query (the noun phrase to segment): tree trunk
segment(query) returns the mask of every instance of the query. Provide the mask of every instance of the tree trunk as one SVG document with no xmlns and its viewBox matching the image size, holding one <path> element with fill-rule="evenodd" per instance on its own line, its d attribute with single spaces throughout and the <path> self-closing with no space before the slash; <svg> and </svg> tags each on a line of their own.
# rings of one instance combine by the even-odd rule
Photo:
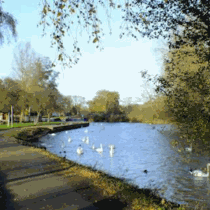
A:
<svg viewBox="0 0 210 210">
<path fill-rule="evenodd" d="M 48 124 L 50 121 L 50 115 L 52 114 L 48 113 Z"/>
<path fill-rule="evenodd" d="M 29 124 L 31 120 L 30 116 L 32 114 L 30 113 L 31 109 L 31 108 L 30 106 L 29 109 Z"/>
<path fill-rule="evenodd" d="M 40 112 L 37 112 L 38 116 L 37 114 L 37 119 L 36 119 L 34 124 L 36 125 L 39 121 Z"/>
<path fill-rule="evenodd" d="M 20 123 L 22 123 L 23 119 L 23 110 L 21 110 L 20 119 Z"/>
<path fill-rule="evenodd" d="M 10 124 L 10 114 L 8 112 L 8 125 L 7 125 L 9 128 Z"/>
</svg>

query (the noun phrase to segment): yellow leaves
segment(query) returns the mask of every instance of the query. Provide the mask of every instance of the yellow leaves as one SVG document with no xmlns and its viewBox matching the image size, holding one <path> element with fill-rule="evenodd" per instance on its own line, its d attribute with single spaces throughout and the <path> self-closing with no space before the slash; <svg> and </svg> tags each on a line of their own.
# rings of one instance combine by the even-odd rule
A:
<svg viewBox="0 0 210 210">
<path fill-rule="evenodd" d="M 65 5 L 64 4 L 60 4 L 59 7 L 60 9 L 64 9 Z"/>
<path fill-rule="evenodd" d="M 57 17 L 60 17 L 62 14 L 63 13 L 59 12 L 57 13 Z"/>
<path fill-rule="evenodd" d="M 64 55 L 60 54 L 59 53 L 58 60 L 63 61 L 63 56 Z"/>
<path fill-rule="evenodd" d="M 47 7 L 45 5 L 42 12 L 46 15 L 47 13 Z"/>
<path fill-rule="evenodd" d="M 65 35 L 65 31 L 63 30 L 61 30 L 62 35 Z"/>
<path fill-rule="evenodd" d="M 92 13 L 96 13 L 96 10 L 93 8 L 92 7 L 89 11 L 90 16 Z"/>
<path fill-rule="evenodd" d="M 101 32 L 98 30 L 96 31 L 94 31 L 93 34 L 97 34 Z"/>
<path fill-rule="evenodd" d="M 70 11 L 72 14 L 76 12 L 75 11 L 72 7 L 72 9 L 70 9 Z"/>
<path fill-rule="evenodd" d="M 95 43 L 99 41 L 100 40 L 96 37 L 95 39 L 94 37 L 93 43 Z"/>
</svg>

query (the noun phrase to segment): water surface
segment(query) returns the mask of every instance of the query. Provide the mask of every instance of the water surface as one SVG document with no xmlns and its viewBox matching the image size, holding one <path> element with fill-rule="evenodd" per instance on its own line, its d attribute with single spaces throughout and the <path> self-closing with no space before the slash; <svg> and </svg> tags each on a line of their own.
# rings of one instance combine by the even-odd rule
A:
<svg viewBox="0 0 210 210">
<path fill-rule="evenodd" d="M 165 135 L 159 131 L 174 129 L 169 125 L 153 125 L 138 123 L 90 123 L 89 127 L 82 128 L 58 133 L 54 136 L 48 135 L 40 139 L 43 145 L 51 152 L 64 157 L 63 149 L 66 151 L 66 158 L 84 165 L 91 166 L 117 177 L 125 178 L 136 184 L 141 188 L 159 189 L 160 194 L 167 199 L 182 204 L 188 204 L 194 207 L 198 201 L 204 206 L 205 204 L 210 210 L 210 182 L 208 178 L 194 178 L 189 172 L 190 167 L 197 169 L 205 167 L 209 160 L 209 157 L 186 152 L 178 152 L 177 149 L 172 147 L 170 143 L 172 137 L 169 135 Z M 91 148 L 92 144 L 98 148 L 102 142 L 104 151 L 101 155 Z M 80 144 L 85 153 L 80 156 L 75 152 Z M 115 144 L 114 155 L 110 155 L 109 144 Z M 82 140 L 85 136 L 89 137 L 90 144 L 85 144 Z M 69 137 L 73 140 L 70 144 L 68 141 Z M 65 147 L 61 148 L 64 141 Z M 149 173 L 143 173 L 145 169 Z"/>
</svg>

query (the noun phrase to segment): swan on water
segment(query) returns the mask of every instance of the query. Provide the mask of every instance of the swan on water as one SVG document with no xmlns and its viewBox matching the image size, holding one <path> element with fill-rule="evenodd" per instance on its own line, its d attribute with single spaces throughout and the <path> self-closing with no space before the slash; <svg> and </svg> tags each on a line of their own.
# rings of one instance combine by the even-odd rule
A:
<svg viewBox="0 0 210 210">
<path fill-rule="evenodd" d="M 86 141 L 86 137 L 83 137 L 82 140 L 84 143 Z"/>
<path fill-rule="evenodd" d="M 114 151 L 114 147 L 110 147 L 110 156 L 113 157 Z"/>
<path fill-rule="evenodd" d="M 79 147 L 77 149 L 77 154 L 79 154 L 79 155 L 83 154 L 83 149 L 80 144 Z"/>
<path fill-rule="evenodd" d="M 71 137 L 69 137 L 68 140 L 69 143 L 73 142 L 72 141 Z"/>
<path fill-rule="evenodd" d="M 109 155 L 110 153 L 110 157 L 113 157 L 114 155 L 115 154 L 110 151 Z"/>
<path fill-rule="evenodd" d="M 93 143 L 92 147 L 93 151 L 95 149 L 95 145 Z"/>
<path fill-rule="evenodd" d="M 191 142 L 190 147 L 186 147 L 185 150 L 185 151 L 192 152 L 192 144 Z"/>
<path fill-rule="evenodd" d="M 100 144 L 100 148 L 98 148 L 95 150 L 99 153 L 102 153 L 103 152 L 103 148 L 102 144 Z"/>
<path fill-rule="evenodd" d="M 67 134 L 68 132 L 69 131 L 64 132 Z"/>
<path fill-rule="evenodd" d="M 49 134 L 52 136 L 53 136 L 57 135 L 54 133 Z"/>
<path fill-rule="evenodd" d="M 115 146 L 116 145 L 111 144 L 109 146 L 110 150 L 112 147 L 114 150 Z"/>
<path fill-rule="evenodd" d="M 87 144 L 89 144 L 89 137 L 86 137 L 85 142 Z"/>
<path fill-rule="evenodd" d="M 190 174 L 194 175 L 192 176 L 203 177 L 209 177 L 210 165 L 210 163 L 208 163 L 207 166 L 207 173 L 205 173 L 200 170 L 194 170 L 194 172 L 191 168 L 190 170 Z"/>
<path fill-rule="evenodd" d="M 88 129 L 84 129 L 86 130 L 83 132 L 88 133 Z"/>
</svg>

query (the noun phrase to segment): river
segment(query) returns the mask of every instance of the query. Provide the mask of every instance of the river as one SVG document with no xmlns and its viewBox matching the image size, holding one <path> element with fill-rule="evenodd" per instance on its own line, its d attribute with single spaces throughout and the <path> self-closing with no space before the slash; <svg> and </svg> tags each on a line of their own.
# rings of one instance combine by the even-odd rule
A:
<svg viewBox="0 0 210 210">
<path fill-rule="evenodd" d="M 159 194 L 168 200 L 181 204 L 187 204 L 193 208 L 199 202 L 203 209 L 210 209 L 210 183 L 209 178 L 197 178 L 192 176 L 189 172 L 189 168 L 198 169 L 205 166 L 209 162 L 209 156 L 205 155 L 186 152 L 187 151 L 178 152 L 177 148 L 173 148 L 170 142 L 174 136 L 164 134 L 161 130 L 166 131 L 173 130 L 173 127 L 169 125 L 154 125 L 139 123 L 90 123 L 89 127 L 72 130 L 57 133 L 53 136 L 49 135 L 45 136 L 40 139 L 41 144 L 46 147 L 48 151 L 63 157 L 66 153 L 66 158 L 84 165 L 91 166 L 117 177 L 122 177 L 142 188 L 158 189 Z M 102 143 L 104 153 L 100 154 L 91 148 L 93 143 L 98 149 Z M 83 155 L 78 155 L 76 151 L 80 144 L 84 151 Z M 110 154 L 109 144 L 115 144 L 114 153 Z M 85 136 L 89 138 L 89 144 L 84 143 L 82 140 Z M 69 136 L 72 140 L 71 144 L 68 142 Z M 63 141 L 64 148 L 61 147 Z M 143 172 L 147 169 L 147 173 Z M 61 151 L 66 151 L 65 154 Z"/>
</svg>

